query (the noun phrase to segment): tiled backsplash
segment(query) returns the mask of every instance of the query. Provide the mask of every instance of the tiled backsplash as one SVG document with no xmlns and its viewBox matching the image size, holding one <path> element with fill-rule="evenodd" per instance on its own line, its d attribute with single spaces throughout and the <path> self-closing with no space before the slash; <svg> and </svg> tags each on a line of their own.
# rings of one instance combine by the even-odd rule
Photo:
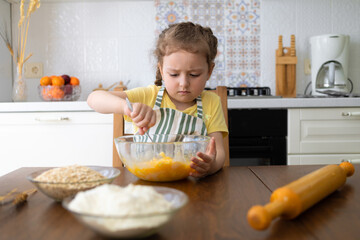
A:
<svg viewBox="0 0 360 240">
<path fill-rule="evenodd" d="M 277 47 L 278 35 L 284 35 L 284 46 L 289 46 L 290 34 L 295 34 L 298 60 L 297 71 L 297 91 L 302 94 L 311 77 L 304 74 L 304 60 L 310 57 L 308 40 L 311 36 L 329 33 L 341 33 L 350 35 L 350 57 L 349 76 L 354 83 L 356 92 L 360 92 L 360 14 L 360 0 L 271 0 L 199 0 L 195 1 L 183 0 L 172 1 L 164 0 L 145 0 L 141 1 L 121 0 L 118 1 L 86 1 L 44 2 L 31 18 L 27 51 L 34 53 L 29 62 L 43 62 L 45 75 L 56 75 L 67 74 L 79 77 L 83 91 L 80 100 L 85 100 L 88 94 L 101 83 L 106 87 L 117 81 L 129 82 L 128 87 L 146 86 L 154 81 L 156 63 L 152 56 L 156 35 L 169 23 L 189 20 L 211 27 L 219 40 L 219 52 L 216 62 L 216 68 L 209 83 L 212 87 L 217 85 L 238 86 L 243 83 L 252 86 L 270 86 L 275 93 L 275 51 Z M 29 101 L 40 101 L 36 89 L 40 79 L 28 79 Z M 13 11 L 13 28 L 17 29 L 18 5 L 14 4 Z"/>
</svg>

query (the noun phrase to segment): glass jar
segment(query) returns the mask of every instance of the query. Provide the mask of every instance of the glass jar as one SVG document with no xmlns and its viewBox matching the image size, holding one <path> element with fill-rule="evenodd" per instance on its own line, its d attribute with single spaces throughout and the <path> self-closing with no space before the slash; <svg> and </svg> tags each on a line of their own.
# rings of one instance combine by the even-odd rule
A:
<svg viewBox="0 0 360 240">
<path fill-rule="evenodd" d="M 17 66 L 17 72 L 15 80 L 13 85 L 13 89 L 12 98 L 14 102 L 19 102 L 26 101 L 27 99 L 27 89 L 25 80 L 23 74 L 22 67 Z"/>
</svg>

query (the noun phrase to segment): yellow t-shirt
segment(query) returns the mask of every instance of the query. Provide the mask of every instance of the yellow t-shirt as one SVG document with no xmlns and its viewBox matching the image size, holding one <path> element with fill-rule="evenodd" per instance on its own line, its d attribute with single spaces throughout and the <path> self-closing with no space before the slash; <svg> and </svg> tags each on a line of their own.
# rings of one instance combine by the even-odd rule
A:
<svg viewBox="0 0 360 240">
<path fill-rule="evenodd" d="M 223 112 L 219 96 L 212 92 L 207 91 L 203 91 L 201 94 L 203 110 L 203 118 L 208 134 L 215 132 L 222 132 L 223 137 L 227 136 L 228 132 L 227 126 L 225 121 Z M 128 97 L 131 102 L 140 102 L 145 104 L 153 108 L 155 104 L 156 98 L 161 86 L 151 85 L 147 87 L 141 87 L 125 91 Z M 165 90 L 163 97 L 161 105 L 162 108 L 167 108 L 176 109 L 176 107 L 169 97 Z M 194 105 L 181 112 L 194 116 L 197 116 L 197 104 Z M 129 117 L 125 116 L 125 121 L 132 121 Z"/>
</svg>

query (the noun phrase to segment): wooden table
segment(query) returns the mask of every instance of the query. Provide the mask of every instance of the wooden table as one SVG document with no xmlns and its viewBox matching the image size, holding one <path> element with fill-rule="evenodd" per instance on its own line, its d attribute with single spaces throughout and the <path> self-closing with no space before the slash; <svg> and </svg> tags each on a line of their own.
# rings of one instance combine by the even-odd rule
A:
<svg viewBox="0 0 360 240">
<path fill-rule="evenodd" d="M 346 185 L 304 213 L 294 220 L 275 220 L 266 231 L 254 231 L 247 223 L 246 216 L 248 209 L 255 204 L 267 204 L 272 191 L 322 166 L 308 166 L 267 166 L 245 167 L 227 167 L 212 176 L 199 180 L 189 178 L 185 180 L 169 183 L 153 183 L 140 180 L 124 169 L 119 177 L 113 183 L 124 187 L 130 183 L 146 185 L 154 185 L 171 187 L 185 192 L 189 197 L 189 203 L 167 224 L 156 234 L 146 239 L 186 239 L 190 240 L 205 239 L 315 239 L 360 239 L 360 165 L 356 165 L 355 175 L 347 179 Z M 81 224 L 58 203 L 38 192 L 29 198 L 27 202 L 20 206 L 16 207 L 9 204 L 0 207 L 0 240 L 14 239 L 104 239 Z M 2 195 L 14 188 L 25 190 L 34 186 L 25 178 L 28 174 L 40 168 L 21 168 L 0 178 L 0 194 Z"/>
</svg>

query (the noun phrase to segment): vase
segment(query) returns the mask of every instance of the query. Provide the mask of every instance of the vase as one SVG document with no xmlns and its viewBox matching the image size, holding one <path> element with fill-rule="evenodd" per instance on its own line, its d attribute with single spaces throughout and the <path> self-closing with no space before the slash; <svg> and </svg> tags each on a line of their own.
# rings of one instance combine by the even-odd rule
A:
<svg viewBox="0 0 360 240">
<path fill-rule="evenodd" d="M 16 77 L 13 85 L 13 89 L 12 98 L 14 102 L 19 102 L 26 101 L 27 99 L 27 89 L 25 80 L 23 74 L 22 68 L 18 67 Z"/>
</svg>

